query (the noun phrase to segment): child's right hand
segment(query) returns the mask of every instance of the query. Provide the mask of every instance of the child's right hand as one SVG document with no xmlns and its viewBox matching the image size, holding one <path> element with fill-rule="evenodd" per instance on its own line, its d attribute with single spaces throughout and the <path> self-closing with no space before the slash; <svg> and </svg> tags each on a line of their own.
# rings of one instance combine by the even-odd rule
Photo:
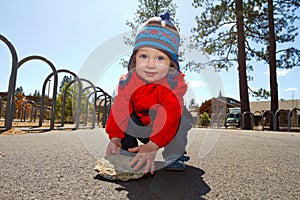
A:
<svg viewBox="0 0 300 200">
<path fill-rule="evenodd" d="M 121 145 L 122 147 L 121 142 L 121 138 L 111 138 L 111 139 L 108 145 L 107 144 L 106 155 L 107 156 L 114 154 L 118 154 L 120 153 Z"/>
</svg>

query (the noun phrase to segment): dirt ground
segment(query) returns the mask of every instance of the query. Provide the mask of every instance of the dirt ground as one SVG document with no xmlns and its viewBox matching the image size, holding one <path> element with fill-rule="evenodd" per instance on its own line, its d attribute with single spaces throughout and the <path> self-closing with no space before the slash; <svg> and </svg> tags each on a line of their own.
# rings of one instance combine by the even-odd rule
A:
<svg viewBox="0 0 300 200">
<path fill-rule="evenodd" d="M 29 128 L 39 127 L 40 128 L 45 128 L 45 129 L 50 127 L 50 121 L 48 120 L 43 123 L 41 127 L 38 126 L 38 122 L 27 122 L 13 121 L 12 126 L 13 127 L 9 130 L 5 130 L 5 123 L 2 119 L 0 122 L 0 127 L 3 127 L 2 129 L 0 128 L 0 134 L 6 135 L 19 134 L 26 134 L 33 131 L 23 130 L 27 128 Z M 58 127 L 62 124 L 58 123 L 54 125 L 56 126 L 54 127 Z M 41 131 L 34 131 L 35 132 L 43 132 Z M 59 130 L 54 130 L 57 131 Z"/>
</svg>

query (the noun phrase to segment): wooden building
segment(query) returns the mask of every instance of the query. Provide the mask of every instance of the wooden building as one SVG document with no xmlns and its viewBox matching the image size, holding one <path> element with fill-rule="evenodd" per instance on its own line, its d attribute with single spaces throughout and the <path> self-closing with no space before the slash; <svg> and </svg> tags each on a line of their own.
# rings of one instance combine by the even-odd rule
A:
<svg viewBox="0 0 300 200">
<path fill-rule="evenodd" d="M 210 116 L 213 114 L 219 115 L 220 114 L 227 114 L 230 107 L 231 108 L 235 107 L 239 107 L 241 106 L 240 102 L 232 98 L 228 97 L 219 96 L 218 98 L 211 98 L 211 99 L 204 102 L 199 108 L 199 113 L 200 115 L 204 113 L 205 111 Z"/>
</svg>

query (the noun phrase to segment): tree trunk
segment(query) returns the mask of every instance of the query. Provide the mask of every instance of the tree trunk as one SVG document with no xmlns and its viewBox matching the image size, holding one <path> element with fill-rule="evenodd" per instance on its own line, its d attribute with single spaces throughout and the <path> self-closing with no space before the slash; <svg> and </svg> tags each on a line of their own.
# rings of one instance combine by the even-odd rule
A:
<svg viewBox="0 0 300 200">
<path fill-rule="evenodd" d="M 278 89 L 277 82 L 276 63 L 276 43 L 275 36 L 274 23 L 274 19 L 273 8 L 274 10 L 273 4 L 273 0 L 268 0 L 268 12 L 269 32 L 269 49 L 268 47 L 269 55 L 269 64 L 270 78 L 270 82 L 271 102 L 271 110 L 273 114 L 273 117 L 275 117 L 275 113 L 278 109 Z M 271 130 L 275 129 L 276 130 L 278 125 L 276 123 L 275 127 L 272 120 L 271 119 L 270 128 Z"/>
<path fill-rule="evenodd" d="M 249 102 L 248 89 L 247 80 L 246 67 L 246 63 L 245 42 L 244 26 L 243 17 L 243 1 L 241 0 L 236 0 L 236 15 L 237 19 L 238 49 L 238 61 L 239 81 L 240 98 L 241 104 L 241 114 L 245 113 L 244 117 L 244 123 L 241 124 L 243 124 L 242 129 L 251 129 L 251 123 L 249 114 L 248 114 L 244 112 L 249 112 L 250 110 Z"/>
</svg>

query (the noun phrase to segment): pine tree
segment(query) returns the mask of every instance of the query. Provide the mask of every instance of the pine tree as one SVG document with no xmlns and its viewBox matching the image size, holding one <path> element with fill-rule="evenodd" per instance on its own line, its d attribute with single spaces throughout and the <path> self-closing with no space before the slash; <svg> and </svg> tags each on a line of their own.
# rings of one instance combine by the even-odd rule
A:
<svg viewBox="0 0 300 200">
<path fill-rule="evenodd" d="M 15 95 L 19 94 L 23 94 L 21 95 L 25 96 L 24 91 L 22 87 L 22 86 L 18 87 L 17 87 L 15 91 Z"/>
<path fill-rule="evenodd" d="M 276 59 L 276 64 L 272 64 L 270 75 L 276 78 L 276 67 L 285 68 L 291 68 L 300 63 L 300 51 L 293 47 L 283 49 L 276 51 L 276 43 L 274 49 L 274 42 L 270 36 L 270 23 L 274 22 L 274 37 L 277 43 L 286 43 L 293 42 L 298 33 L 296 32 L 297 28 L 292 25 L 299 17 L 295 15 L 295 11 L 300 7 L 300 2 L 292 0 L 280 0 L 274 1 L 274 6 L 271 5 L 269 0 L 250 0 L 243 2 L 240 0 L 218 0 L 213 2 L 206 0 L 194 0 L 193 7 L 202 7 L 204 11 L 200 15 L 196 17 L 197 26 L 192 29 L 193 34 L 192 37 L 196 44 L 201 47 L 203 51 L 216 58 L 209 63 L 220 69 L 227 69 L 233 66 L 237 60 L 239 64 L 238 66 L 240 83 L 240 95 L 242 105 L 248 94 L 248 89 L 244 87 L 250 77 L 246 75 L 246 70 L 253 70 L 253 66 L 249 64 L 251 60 L 262 61 L 271 65 L 272 60 Z M 244 47 L 238 47 L 238 38 L 243 34 L 238 31 L 239 24 L 237 23 L 239 15 L 243 17 L 243 25 L 245 41 L 245 61 L 247 61 L 247 68 L 241 70 L 240 55 L 238 52 Z M 259 96 L 265 96 L 271 94 L 262 88 L 252 94 Z M 277 84 L 276 80 L 270 81 L 273 95 L 277 95 Z M 237 12 L 238 8 L 238 3 L 242 3 L 242 11 Z M 274 11 L 274 20 L 270 18 L 270 11 Z M 275 56 L 271 59 L 271 53 L 278 55 L 279 59 Z"/>
<path fill-rule="evenodd" d="M 33 96 L 41 96 L 39 91 L 37 90 L 35 90 Z"/>
<path fill-rule="evenodd" d="M 72 77 L 70 76 L 64 76 L 59 89 L 60 93 L 57 95 L 56 102 L 56 107 L 57 105 L 55 116 L 56 114 L 56 119 L 60 119 L 63 117 L 61 116 L 63 101 L 63 96 L 66 88 L 68 84 L 72 81 Z M 66 92 L 66 98 L 65 107 L 64 112 L 65 110 L 64 116 L 65 114 L 65 120 L 69 119 L 70 121 L 74 120 L 72 118 L 73 114 L 72 107 L 72 103 L 74 95 L 74 91 L 70 86 Z"/>
<path fill-rule="evenodd" d="M 72 81 L 72 77 L 70 76 L 64 76 L 62 82 L 61 80 L 61 84 L 59 88 L 59 91 L 62 92 L 63 88 L 67 86 L 66 85 L 70 83 Z"/>
</svg>

